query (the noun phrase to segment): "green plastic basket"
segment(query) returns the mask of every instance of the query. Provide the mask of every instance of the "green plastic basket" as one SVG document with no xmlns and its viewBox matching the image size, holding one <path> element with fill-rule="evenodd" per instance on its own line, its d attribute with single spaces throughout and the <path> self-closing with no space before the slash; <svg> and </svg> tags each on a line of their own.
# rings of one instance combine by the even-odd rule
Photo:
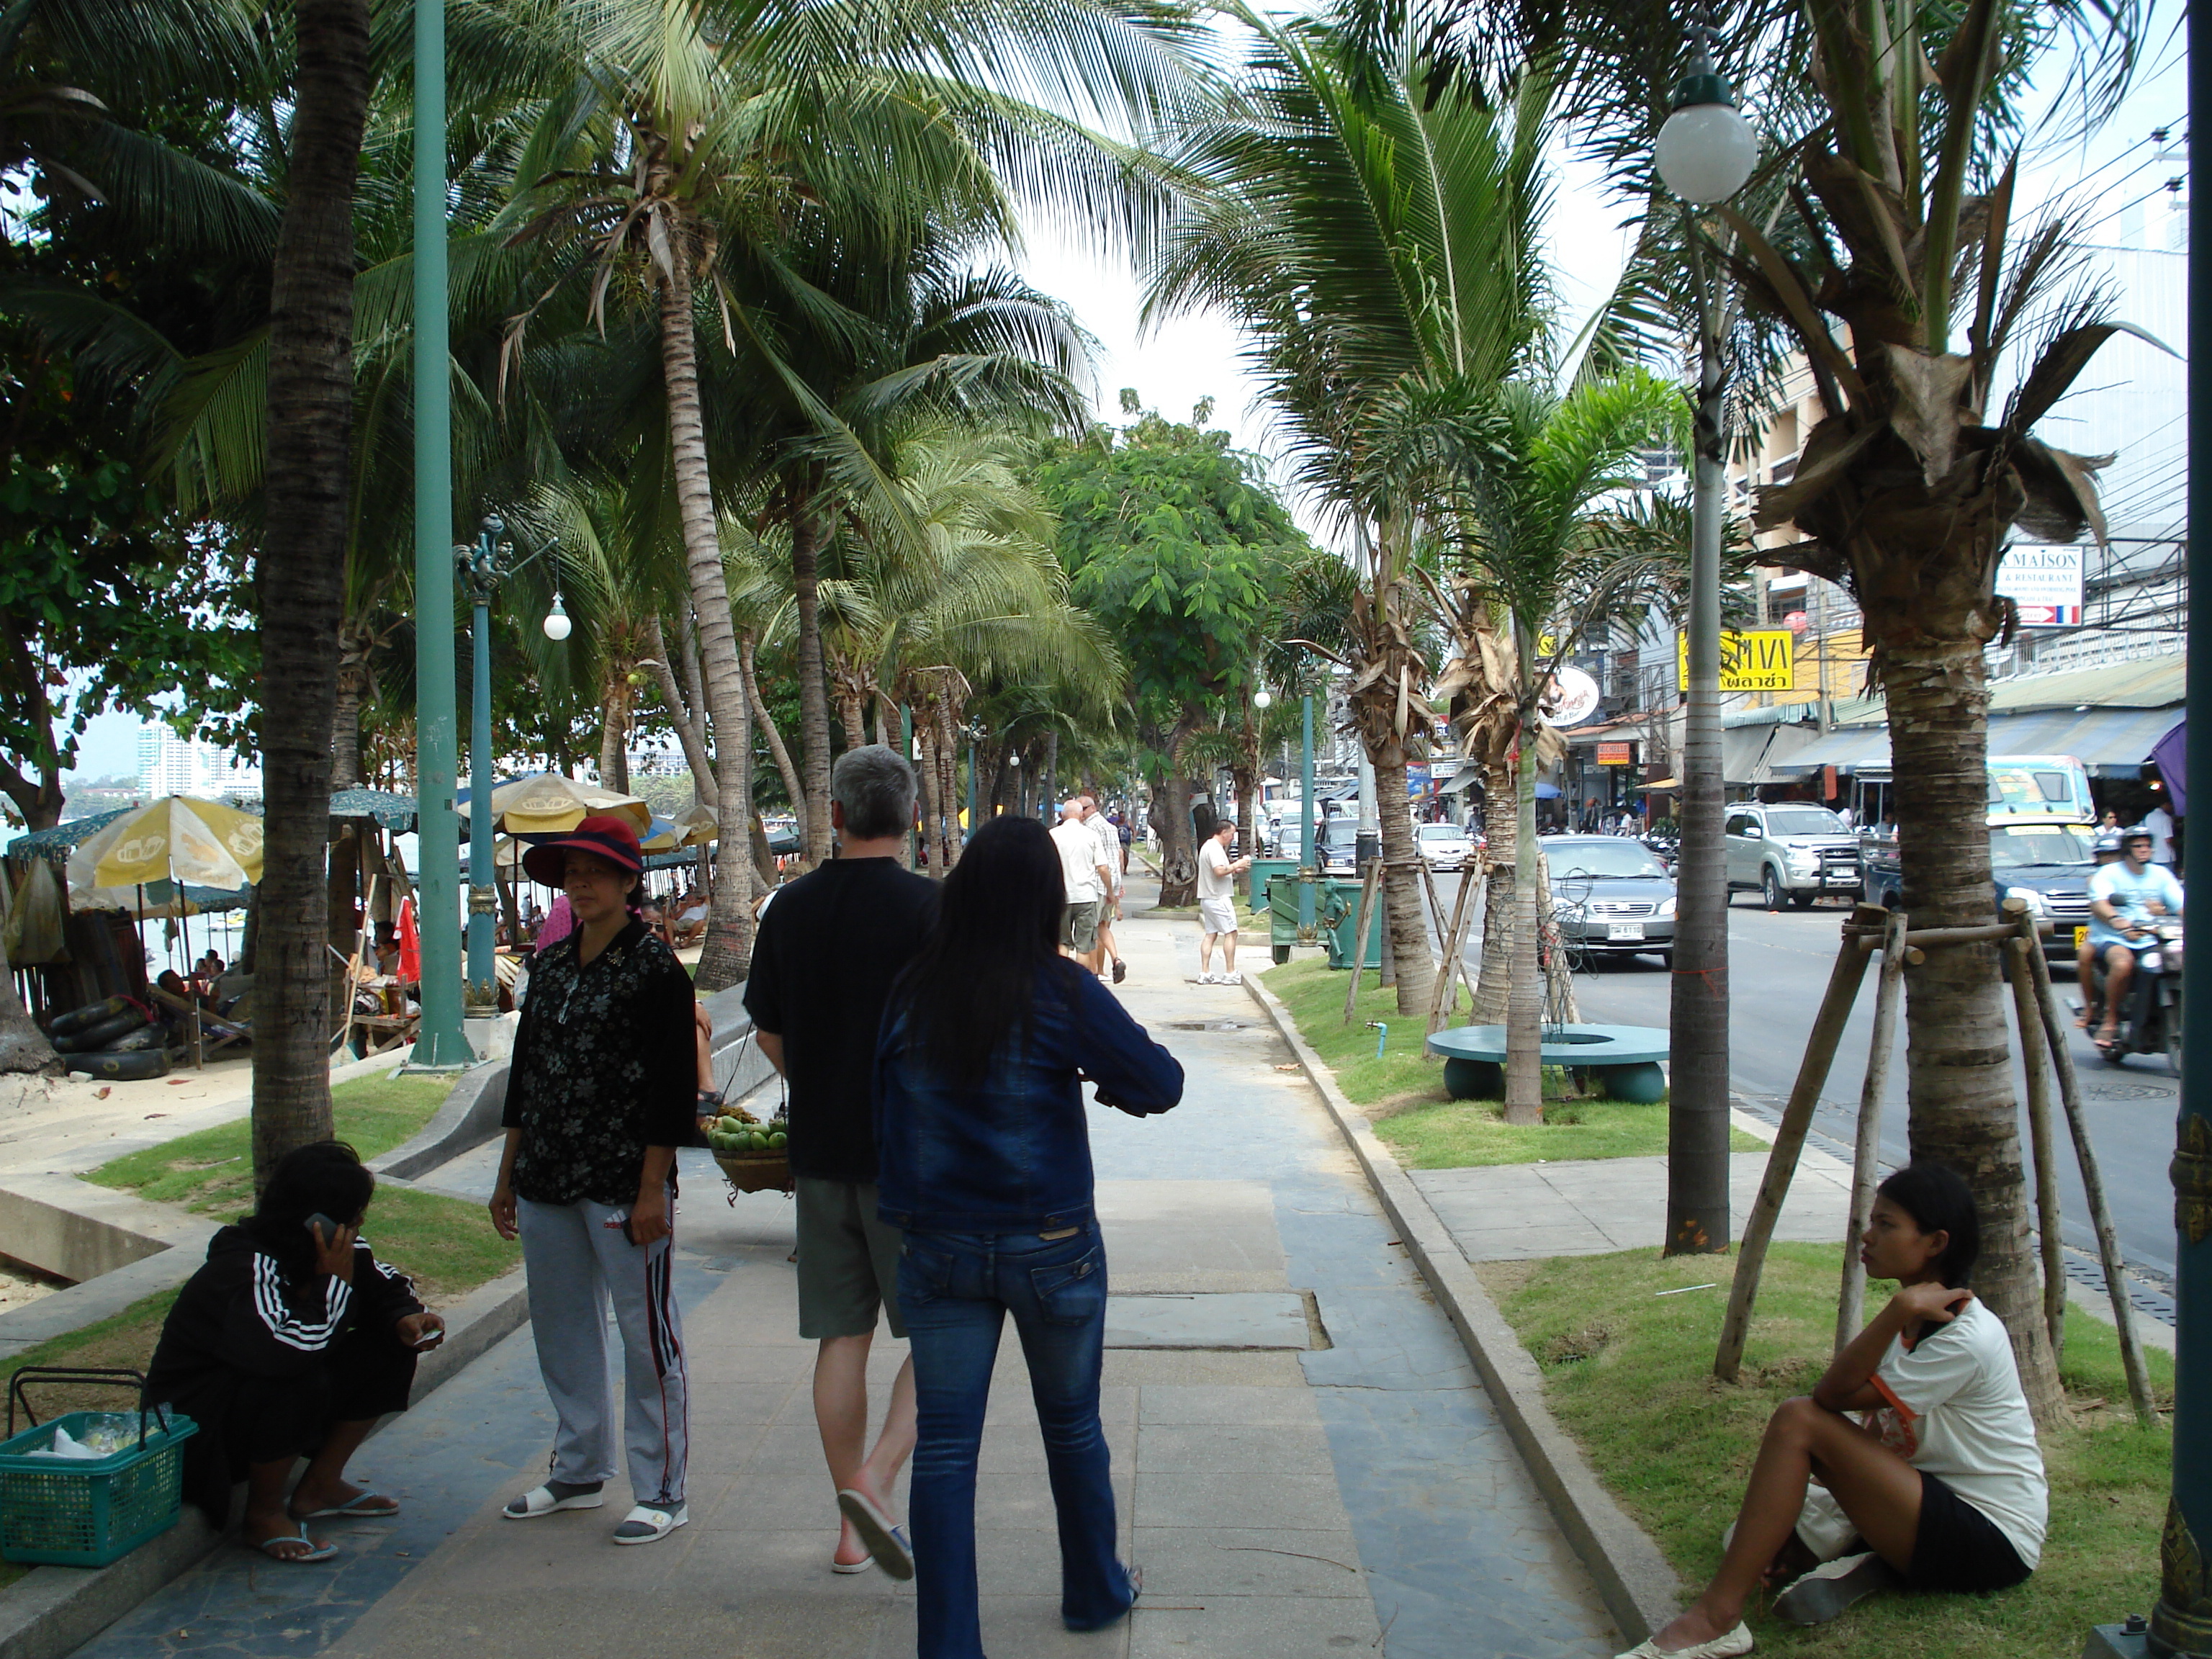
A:
<svg viewBox="0 0 2212 1659">
<path fill-rule="evenodd" d="M 0 1557 L 12 1562 L 97 1567 L 110 1564 L 175 1524 L 180 1510 L 183 1442 L 198 1431 L 191 1419 L 160 1409 L 125 1413 L 74 1412 L 39 1425 L 21 1392 L 24 1381 L 92 1382 L 134 1387 L 143 1399 L 144 1379 L 136 1371 L 26 1368 L 14 1374 L 9 1389 L 9 1437 L 0 1443 Z M 103 1457 L 67 1460 L 34 1455 L 51 1447 L 57 1429 L 66 1429 L 77 1440 L 118 1422 L 128 1431 L 135 1416 L 137 1443 Z M 19 1401 L 33 1425 L 16 1434 L 14 1414 Z"/>
</svg>

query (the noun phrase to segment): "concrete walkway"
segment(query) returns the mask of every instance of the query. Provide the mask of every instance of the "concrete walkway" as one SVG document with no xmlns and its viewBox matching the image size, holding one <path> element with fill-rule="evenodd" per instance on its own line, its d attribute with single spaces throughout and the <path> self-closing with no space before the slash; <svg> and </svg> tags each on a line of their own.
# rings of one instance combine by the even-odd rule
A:
<svg viewBox="0 0 2212 1659">
<path fill-rule="evenodd" d="M 1515 1454 L 1447 1321 L 1431 1300 L 1310 1089 L 1243 992 L 1197 986 L 1194 924 L 1139 917 L 1121 924 L 1127 1005 L 1188 1068 L 1186 1103 L 1168 1117 L 1139 1121 L 1105 1109 L 1091 1118 L 1115 1292 L 1104 1402 L 1128 1555 L 1145 1570 L 1146 1595 L 1133 1621 L 1083 1638 L 1060 1627 L 1051 1507 L 1018 1346 L 1003 1346 L 984 1448 L 979 1510 L 986 1643 L 1000 1658 L 1299 1659 L 1378 1651 L 1403 1659 L 1564 1659 L 1616 1652 L 1616 1634 Z M 718 1174 L 686 1155 L 679 1280 L 695 1389 L 691 1524 L 664 1544 L 623 1551 L 606 1540 L 629 1498 L 611 1485 L 608 1508 L 520 1525 L 499 1519 L 498 1506 L 543 1470 L 551 1422 L 525 1330 L 369 1443 L 356 1468 L 407 1505 L 399 1522 L 337 1523 L 342 1557 L 325 1568 L 283 1567 L 228 1547 L 81 1652 L 106 1659 L 174 1654 L 410 1656 L 642 1653 L 763 1659 L 911 1654 L 913 1596 L 878 1575 L 830 1576 L 836 1518 L 810 1416 L 811 1346 L 796 1340 L 789 1203 L 773 1194 L 724 1202 Z M 427 1184 L 481 1187 L 481 1158 L 434 1174 Z M 901 1348 L 884 1335 L 873 1366 L 886 1384 Z"/>
</svg>

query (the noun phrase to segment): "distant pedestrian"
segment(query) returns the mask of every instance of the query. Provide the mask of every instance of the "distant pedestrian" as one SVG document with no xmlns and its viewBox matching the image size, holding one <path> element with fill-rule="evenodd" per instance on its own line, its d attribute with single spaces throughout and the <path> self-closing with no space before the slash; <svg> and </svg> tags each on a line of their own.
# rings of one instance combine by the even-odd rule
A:
<svg viewBox="0 0 2212 1659">
<path fill-rule="evenodd" d="M 1099 969 L 1098 924 L 1103 902 L 1111 887 L 1111 872 L 1104 866 L 1098 838 L 1084 822 L 1080 800 L 1070 799 L 1060 807 L 1060 823 L 1049 833 L 1060 857 L 1065 892 L 1061 944 L 1069 954 L 1096 975 Z"/>
<path fill-rule="evenodd" d="M 813 1409 L 836 1501 L 844 1516 L 830 1570 L 848 1575 L 878 1564 L 901 1580 L 913 1576 L 912 1555 L 890 1511 L 895 1484 L 915 1442 L 914 1365 L 909 1357 L 894 1377 L 884 1426 L 870 1449 L 866 1365 L 881 1311 L 896 1340 L 907 1337 L 896 1297 L 898 1231 L 878 1218 L 878 1158 L 870 1089 L 876 1042 L 891 985 L 921 945 L 935 909 L 939 884 L 902 868 L 898 860 L 913 820 L 917 781 L 911 765 L 893 749 L 874 744 L 847 750 L 832 769 L 830 814 L 840 855 L 782 889 L 762 919 L 744 995 L 762 1052 L 789 1082 L 789 1158 L 795 1183 L 799 1336 L 818 1342 L 813 1379 Z"/>
<path fill-rule="evenodd" d="M 578 926 L 568 938 L 538 953 L 514 1048 L 503 1120 L 507 1138 L 489 1212 L 501 1237 L 521 1237 L 536 1354 L 559 1422 L 548 1480 L 507 1504 L 505 1516 L 520 1520 L 603 1505 L 602 1486 L 614 1474 L 615 1423 L 605 1345 L 609 1301 L 623 1341 L 625 1373 L 623 1433 L 633 1506 L 612 1534 L 616 1544 L 646 1545 L 687 1523 L 688 1384 L 681 1325 L 670 1280 L 676 1148 L 696 1141 L 698 1099 L 695 996 L 688 973 L 636 913 L 643 865 L 635 828 L 623 817 L 596 815 L 524 855 L 532 879 L 562 887 Z"/>
<path fill-rule="evenodd" d="M 1109 820 L 1115 830 L 1119 850 L 1119 869 L 1126 878 L 1133 838 L 1131 825 L 1123 813 L 1117 811 L 1109 816 Z"/>
<path fill-rule="evenodd" d="M 1224 818 L 1200 848 L 1197 884 L 1201 932 L 1200 984 L 1242 985 L 1241 975 L 1235 968 L 1238 929 L 1235 907 L 1235 877 L 1249 870 L 1253 861 L 1250 854 L 1231 861 L 1227 847 L 1235 832 L 1234 823 Z M 1217 942 L 1223 951 L 1224 971 L 1217 976 L 1211 968 L 1212 953 Z"/>
<path fill-rule="evenodd" d="M 2142 828 L 2148 832 L 2152 839 L 2151 862 L 2171 868 L 2176 863 L 2175 825 L 2173 817 L 2160 801 L 2146 812 L 2142 821 Z"/>
<path fill-rule="evenodd" d="M 939 921 L 896 988 L 877 1054 L 875 1095 L 882 1218 L 904 1231 L 898 1290 L 913 1345 L 921 1432 L 910 1486 L 917 1581 L 918 1659 L 981 1659 L 974 1517 L 980 1445 L 1004 1321 L 1011 1314 L 1022 1345 L 1057 1512 L 1063 1622 L 1072 1631 L 1097 1631 L 1121 1620 L 1138 1599 L 1138 1577 L 1119 1561 L 1110 1456 L 1098 1414 L 1109 1272 L 1098 1222 L 1081 1079 L 1095 1081 L 1098 1103 L 1140 1116 L 1170 1109 L 1182 1096 L 1182 1067 L 1134 1023 L 1112 994 L 1054 954 L 1064 896 L 1063 853 L 1033 819 L 1007 816 L 984 825 L 944 883 Z"/>
<path fill-rule="evenodd" d="M 1113 824 L 1101 811 L 1096 798 L 1086 793 L 1078 798 L 1085 813 L 1085 823 L 1097 836 L 1100 850 L 1100 862 L 1107 890 L 1101 901 L 1097 945 L 1101 966 L 1110 961 L 1112 981 L 1118 984 L 1126 980 L 1126 964 L 1118 954 L 1111 924 L 1119 918 L 1124 884 L 1120 838 Z"/>
</svg>

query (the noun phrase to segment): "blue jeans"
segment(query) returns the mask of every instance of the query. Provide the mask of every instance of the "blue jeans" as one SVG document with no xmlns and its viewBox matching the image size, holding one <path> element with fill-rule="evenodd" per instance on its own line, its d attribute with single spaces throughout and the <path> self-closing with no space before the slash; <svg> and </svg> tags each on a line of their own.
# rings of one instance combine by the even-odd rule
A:
<svg viewBox="0 0 2212 1659">
<path fill-rule="evenodd" d="M 1133 1581 L 1116 1559 L 1115 1504 L 1098 1407 L 1108 1279 L 1103 1243 L 1095 1221 L 1069 1237 L 906 1233 L 898 1271 L 898 1294 L 911 1346 L 917 1392 L 919 1440 L 913 1463 L 909 1506 L 917 1578 L 918 1659 L 981 1659 L 975 1537 L 976 1469 L 990 1383 L 1005 1315 L 1012 1313 L 1027 1360 L 1057 1514 L 1062 1559 L 1063 1620 L 1074 1630 L 1098 1629 L 1122 1616 L 1136 1600 Z"/>
</svg>

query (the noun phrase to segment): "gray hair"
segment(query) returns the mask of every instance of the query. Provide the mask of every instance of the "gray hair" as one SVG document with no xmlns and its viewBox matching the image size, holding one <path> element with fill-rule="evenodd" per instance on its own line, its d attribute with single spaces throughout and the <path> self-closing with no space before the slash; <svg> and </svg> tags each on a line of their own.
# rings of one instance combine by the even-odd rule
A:
<svg viewBox="0 0 2212 1659">
<path fill-rule="evenodd" d="M 889 745 L 870 744 L 847 750 L 834 764 L 830 783 L 831 798 L 844 809 L 846 835 L 859 840 L 880 840 L 905 833 L 913 827 L 917 784 L 912 765 Z"/>
</svg>

